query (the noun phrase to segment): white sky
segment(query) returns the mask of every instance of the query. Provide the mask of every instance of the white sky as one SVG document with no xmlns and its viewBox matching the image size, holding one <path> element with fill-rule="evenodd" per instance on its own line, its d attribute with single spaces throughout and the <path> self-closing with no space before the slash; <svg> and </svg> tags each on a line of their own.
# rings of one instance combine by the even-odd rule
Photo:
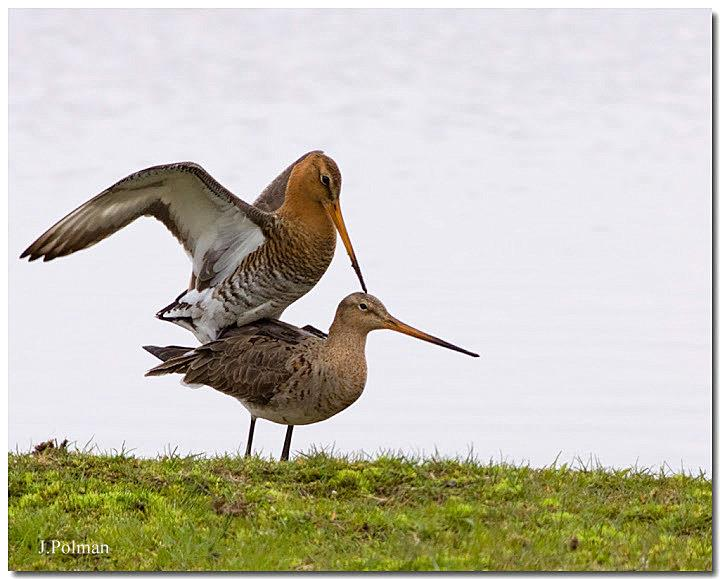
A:
<svg viewBox="0 0 720 579">
<path fill-rule="evenodd" d="M 482 458 L 503 456 L 538 464 L 594 453 L 604 463 L 710 467 L 711 421 L 710 348 L 711 124 L 710 11 L 595 11 L 329 12 L 276 11 L 13 11 L 10 16 L 10 390 L 9 443 L 22 449 L 53 436 L 95 442 L 103 449 L 125 445 L 149 456 L 176 444 L 182 452 L 229 452 L 244 446 L 248 416 L 238 403 L 209 389 L 182 389 L 175 378 L 147 379 L 142 375 L 154 360 L 139 347 L 144 344 L 193 344 L 192 334 L 152 317 L 185 287 L 190 264 L 172 237 L 156 222 L 144 219 L 88 251 L 46 264 L 21 262 L 16 256 L 54 221 L 119 178 L 151 164 L 195 160 L 242 198 L 250 201 L 282 168 L 307 150 L 322 148 L 337 160 L 343 174 L 342 208 L 369 287 L 401 319 L 482 354 L 477 360 L 383 331 L 370 336 L 367 352 L 370 372 L 365 394 L 354 406 L 325 423 L 295 429 L 294 450 L 333 444 L 338 451 L 387 448 L 463 455 L 470 446 Z M 286 321 L 327 328 L 339 299 L 358 288 L 346 255 L 341 250 L 319 286 L 287 311 Z M 256 430 L 256 449 L 278 455 L 284 428 L 263 421 Z"/>
</svg>

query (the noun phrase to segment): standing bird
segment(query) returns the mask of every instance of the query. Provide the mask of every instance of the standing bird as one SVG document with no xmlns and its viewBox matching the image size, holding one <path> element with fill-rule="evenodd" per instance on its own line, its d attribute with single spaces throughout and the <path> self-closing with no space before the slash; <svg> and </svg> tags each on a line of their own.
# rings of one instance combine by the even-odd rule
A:
<svg viewBox="0 0 720 579">
<path fill-rule="evenodd" d="M 321 152 L 313 151 L 300 158 L 271 183 L 252 206 L 233 195 L 197 164 L 187 162 L 151 167 L 128 176 L 66 216 L 37 239 L 21 256 L 33 260 L 43 257 L 44 261 L 67 255 L 93 245 L 142 216 L 151 216 L 161 221 L 184 247 L 192 262 L 191 286 L 156 315 L 160 318 L 190 329 L 202 343 L 215 339 L 224 328 L 246 324 L 262 318 L 279 318 L 286 308 L 314 287 L 325 272 L 334 254 L 337 230 L 344 244 L 363 290 L 367 291 L 340 209 L 341 174 L 335 162 Z"/>
<path fill-rule="evenodd" d="M 367 374 L 365 351 L 367 333 L 377 329 L 391 329 L 474 357 L 478 355 L 413 328 L 390 315 L 380 300 L 369 294 L 358 292 L 348 296 L 341 301 L 327 336 L 311 327 L 299 328 L 277 320 L 259 320 L 243 327 L 228 329 L 221 338 L 195 348 L 172 346 L 165 347 L 145 346 L 146 350 L 164 362 L 146 373 L 146 377 L 175 373 L 184 375 L 182 383 L 192 387 L 209 386 L 239 400 L 252 415 L 245 456 L 250 455 L 256 418 L 262 418 L 276 423 L 288 425 L 281 460 L 288 460 L 293 427 L 323 421 L 340 412 L 356 401 L 363 392 Z"/>
</svg>

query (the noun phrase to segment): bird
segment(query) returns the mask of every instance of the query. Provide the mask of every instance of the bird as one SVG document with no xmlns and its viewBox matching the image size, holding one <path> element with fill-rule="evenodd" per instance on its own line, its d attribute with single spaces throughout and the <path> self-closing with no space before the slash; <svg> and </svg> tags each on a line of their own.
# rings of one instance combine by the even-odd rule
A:
<svg viewBox="0 0 720 579">
<path fill-rule="evenodd" d="M 197 163 L 181 162 L 151 167 L 132 174 L 116 183 L 63 218 L 44 233 L 21 254 L 21 258 L 51 260 L 90 247 L 142 216 L 151 216 L 161 221 L 182 245 L 193 263 L 189 288 L 156 314 L 158 318 L 174 323 L 191 331 L 201 343 L 213 341 L 225 328 L 242 325 L 264 318 L 279 318 L 287 307 L 312 289 L 326 271 L 334 255 L 337 231 L 346 249 L 363 291 L 367 290 L 340 208 L 341 173 L 335 161 L 321 151 L 310 151 L 287 168 L 263 191 L 254 206 L 242 201 L 219 183 Z"/>
<path fill-rule="evenodd" d="M 478 355 L 405 324 L 391 315 L 379 299 L 368 293 L 358 292 L 349 295 L 340 302 L 327 335 L 309 325 L 302 328 L 278 320 L 262 319 L 240 327 L 228 328 L 219 339 L 196 347 L 168 346 L 145 346 L 144 349 L 164 362 L 146 372 L 146 376 L 182 374 L 182 384 L 196 388 L 208 386 L 235 398 L 249 411 L 251 419 L 245 455 L 251 455 L 256 419 L 260 418 L 288 426 L 280 459 L 288 461 L 293 427 L 324 421 L 352 405 L 364 391 L 367 375 L 365 348 L 368 332 L 379 329 L 390 329 L 474 357 Z"/>
</svg>

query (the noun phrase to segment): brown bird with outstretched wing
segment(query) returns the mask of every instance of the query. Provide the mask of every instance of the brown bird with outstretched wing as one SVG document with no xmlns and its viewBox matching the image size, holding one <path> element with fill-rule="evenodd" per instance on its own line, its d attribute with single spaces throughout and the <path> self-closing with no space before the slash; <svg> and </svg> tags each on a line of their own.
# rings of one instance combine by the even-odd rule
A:
<svg viewBox="0 0 720 579">
<path fill-rule="evenodd" d="M 84 204 L 54 225 L 21 254 L 21 258 L 51 260 L 90 247 L 142 216 L 151 216 L 162 222 L 184 247 L 192 262 L 191 285 L 176 300 L 158 313 L 158 317 L 188 328 L 202 342 L 213 340 L 226 328 L 245 324 L 263 318 L 278 318 L 287 307 L 314 287 L 325 272 L 334 254 L 337 231 L 342 239 L 362 287 L 366 289 L 340 209 L 341 174 L 336 163 L 320 151 L 313 151 L 303 156 L 281 173 L 262 193 L 254 206 L 242 201 L 221 185 L 200 166 L 193 163 L 177 163 L 152 167 L 128 176 Z"/>
</svg>

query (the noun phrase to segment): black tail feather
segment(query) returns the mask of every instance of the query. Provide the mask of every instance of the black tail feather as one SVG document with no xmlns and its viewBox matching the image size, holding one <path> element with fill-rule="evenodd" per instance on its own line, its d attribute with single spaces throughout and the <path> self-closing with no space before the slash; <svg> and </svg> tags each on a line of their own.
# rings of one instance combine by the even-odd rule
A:
<svg viewBox="0 0 720 579">
<path fill-rule="evenodd" d="M 160 347 L 158 346 L 143 346 L 143 349 L 163 361 L 167 361 L 173 358 L 182 356 L 193 349 L 189 347 L 173 346 Z"/>
</svg>

